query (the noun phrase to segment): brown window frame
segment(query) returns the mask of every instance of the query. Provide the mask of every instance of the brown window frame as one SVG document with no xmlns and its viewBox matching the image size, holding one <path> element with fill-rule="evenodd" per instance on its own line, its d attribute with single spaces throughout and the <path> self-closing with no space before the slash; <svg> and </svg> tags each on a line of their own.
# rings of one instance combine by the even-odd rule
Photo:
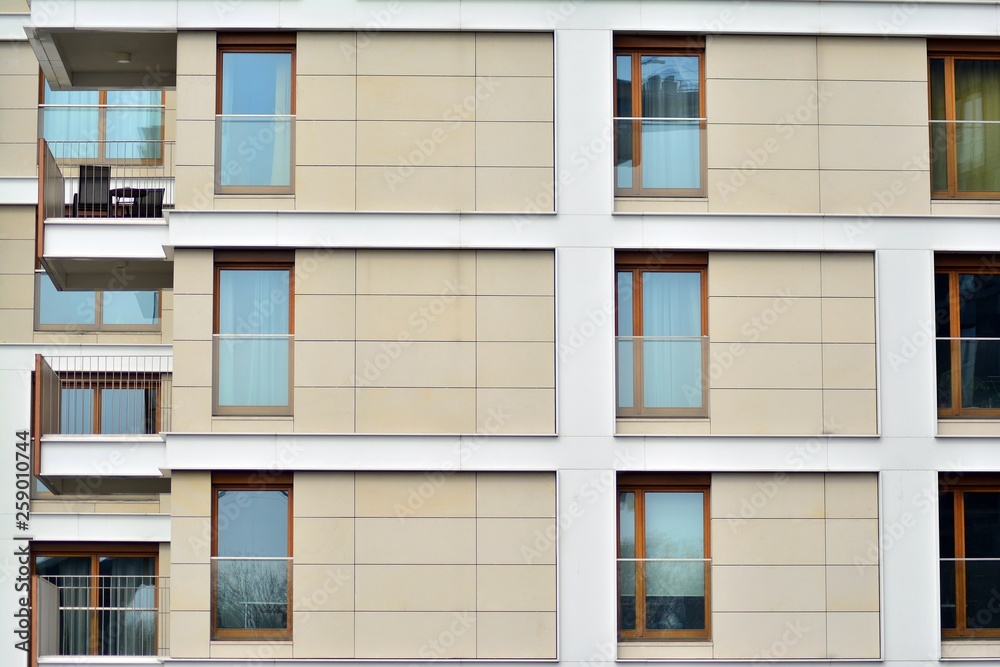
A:
<svg viewBox="0 0 1000 667">
<path fill-rule="evenodd" d="M 708 254 L 700 252 L 660 252 L 618 251 L 615 260 L 615 336 L 618 337 L 618 294 L 617 285 L 618 273 L 632 272 L 632 329 L 634 337 L 643 337 L 642 316 L 643 293 L 641 276 L 643 272 L 684 273 L 700 273 L 701 321 L 701 337 L 708 337 Z M 709 409 L 708 384 L 710 358 L 705 349 L 702 355 L 702 384 L 701 388 L 702 404 L 699 408 L 643 408 L 643 380 L 644 370 L 641 346 L 633 346 L 633 389 L 634 407 L 622 409 L 618 404 L 617 380 L 618 374 L 616 369 L 616 390 L 615 395 L 616 413 L 618 417 L 707 417 Z"/>
<path fill-rule="evenodd" d="M 954 65 L 956 60 L 976 60 L 981 61 L 1000 60 L 1000 43 L 990 40 L 971 40 L 967 41 L 941 39 L 928 41 L 928 116 L 932 123 L 936 120 L 946 122 L 947 190 L 933 190 L 933 165 L 931 170 L 932 184 L 931 197 L 935 199 L 1000 199 L 1000 191 L 958 191 L 958 183 L 956 111 Z M 931 83 L 931 63 L 935 60 L 944 60 L 944 75 L 945 119 L 933 119 L 933 96 L 930 89 Z M 930 136 L 932 160 L 934 152 L 934 135 L 932 129 Z"/>
<path fill-rule="evenodd" d="M 267 252 L 245 251 L 215 251 L 213 299 L 213 338 L 219 335 L 220 322 L 221 270 L 285 270 L 289 271 L 288 316 L 289 320 L 288 333 L 289 338 L 288 383 L 288 404 L 284 406 L 223 406 L 219 404 L 219 356 L 213 352 L 213 371 L 212 395 L 214 416 L 291 416 L 293 412 L 294 394 L 294 340 L 295 318 L 295 251 L 277 251 Z"/>
<path fill-rule="evenodd" d="M 154 646 L 159 647 L 160 619 L 159 544 L 151 543 L 49 542 L 32 543 L 30 565 L 32 578 L 37 577 L 35 562 L 36 557 L 58 557 L 91 558 L 91 571 L 90 575 L 92 583 L 90 594 L 90 600 L 99 600 L 98 591 L 100 558 L 106 556 L 129 557 L 153 557 L 154 573 L 157 583 L 154 587 L 154 604 L 157 619 L 154 625 Z M 99 650 L 100 638 L 98 632 L 100 625 L 98 620 L 99 610 L 95 609 L 89 613 L 90 636 L 87 656 L 100 656 Z M 39 637 L 37 602 L 32 605 L 32 637 Z M 33 601 L 37 599 L 37 590 L 33 581 L 31 593 Z M 37 646 L 32 642 L 32 656 L 37 660 Z"/>
<path fill-rule="evenodd" d="M 293 611 L 292 607 L 293 593 L 292 558 L 293 550 L 293 473 L 281 473 L 259 472 L 254 473 L 224 472 L 214 472 L 212 476 L 211 494 L 211 556 L 214 560 L 218 555 L 218 492 L 222 490 L 251 491 L 286 491 L 288 495 L 287 520 L 287 531 L 288 575 L 286 593 L 286 628 L 261 630 L 249 629 L 219 628 L 217 616 L 218 608 L 216 570 L 212 568 L 210 590 L 211 639 L 227 641 L 291 641 L 293 634 Z"/>
<path fill-rule="evenodd" d="M 647 491 L 658 492 L 701 492 L 703 496 L 703 557 L 705 561 L 705 576 L 704 629 L 690 630 L 649 630 L 645 628 L 645 586 L 644 563 L 636 562 L 635 630 L 623 630 L 621 626 L 621 593 L 619 588 L 616 597 L 617 636 L 619 641 L 670 640 L 711 640 L 711 527 L 710 518 L 711 474 L 705 473 L 619 473 L 617 481 L 617 501 L 620 509 L 622 493 L 635 493 L 635 559 L 645 558 L 644 530 L 645 524 L 645 511 L 644 496 Z M 616 556 L 621 559 L 621 510 L 616 510 Z"/>
<path fill-rule="evenodd" d="M 289 186 L 222 185 L 222 154 L 221 133 L 217 125 L 214 167 L 215 194 L 269 194 L 284 195 L 295 194 L 296 143 L 294 131 L 297 101 L 297 32 L 264 32 L 256 33 L 234 32 L 220 32 L 217 36 L 216 75 L 216 110 L 217 118 L 223 115 L 223 56 L 227 53 L 289 53 L 291 57 L 290 70 L 290 115 L 292 116 L 289 152 Z"/>
<path fill-rule="evenodd" d="M 615 35 L 612 62 L 612 117 L 617 118 L 617 80 L 615 75 L 618 57 L 624 55 L 631 57 L 631 118 L 642 118 L 642 90 L 641 57 L 645 55 L 696 56 L 699 61 L 699 118 L 690 120 L 699 120 L 700 144 L 700 169 L 699 180 L 701 187 L 689 189 L 642 188 L 642 120 L 632 120 L 632 188 L 619 188 L 617 181 L 617 165 L 615 169 L 615 197 L 705 197 L 707 192 L 707 143 L 705 41 L 703 36 L 690 36 L 686 37 Z M 615 140 L 617 145 L 617 121 L 613 121 Z M 617 147 L 612 158 L 617 160 Z"/>
<path fill-rule="evenodd" d="M 967 615 L 968 615 L 966 590 L 967 586 L 965 559 L 965 494 L 971 492 L 985 492 L 1000 493 L 1000 476 L 992 473 L 961 473 L 949 472 L 939 474 L 939 502 L 943 502 L 945 493 L 952 493 L 954 528 L 955 581 L 956 623 L 954 628 L 942 628 L 942 637 L 946 639 L 987 638 L 1000 638 L 1000 628 L 967 628 Z M 939 513 L 939 538 L 940 534 L 940 511 Z"/>
<path fill-rule="evenodd" d="M 962 402 L 961 309 L 964 301 L 960 293 L 958 275 L 1000 275 L 1000 257 L 993 255 L 984 255 L 936 254 L 935 259 L 935 275 L 947 275 L 949 283 L 948 308 L 951 369 L 953 373 L 951 380 L 951 408 L 938 408 L 938 418 L 1000 418 L 1000 408 L 962 408 Z M 937 373 L 939 379 L 941 374 L 939 369 Z"/>
</svg>

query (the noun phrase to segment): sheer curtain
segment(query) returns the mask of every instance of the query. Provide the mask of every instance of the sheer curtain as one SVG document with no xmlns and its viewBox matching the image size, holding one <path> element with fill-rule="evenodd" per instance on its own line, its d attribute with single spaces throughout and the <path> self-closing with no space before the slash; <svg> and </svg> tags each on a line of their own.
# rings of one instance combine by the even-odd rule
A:
<svg viewBox="0 0 1000 667">
<path fill-rule="evenodd" d="M 958 191 L 1000 191 L 1000 123 L 966 123 L 957 123 Z M 986 60 L 956 60 L 954 64 L 955 75 L 956 121 L 1000 121 L 1000 61 Z"/>
<path fill-rule="evenodd" d="M 288 269 L 241 269 L 220 271 L 219 354 L 219 405 L 224 406 L 288 406 L 289 391 L 288 384 L 290 354 L 288 292 L 290 274 Z"/>
<path fill-rule="evenodd" d="M 696 272 L 643 272 L 642 277 L 643 301 L 643 401 L 646 408 L 698 408 L 702 406 L 701 274 Z"/>
<path fill-rule="evenodd" d="M 44 85 L 43 137 L 49 142 L 77 142 L 75 143 L 58 143 L 51 147 L 54 157 L 62 159 L 95 159 L 98 155 L 96 142 L 99 138 L 100 116 L 99 104 L 100 94 L 97 90 L 52 91 L 47 81 Z"/>
<path fill-rule="evenodd" d="M 100 619 L 101 655 L 156 655 L 155 631 L 156 619 L 155 603 L 155 567 L 153 557 L 101 557 L 100 562 Z"/>
</svg>

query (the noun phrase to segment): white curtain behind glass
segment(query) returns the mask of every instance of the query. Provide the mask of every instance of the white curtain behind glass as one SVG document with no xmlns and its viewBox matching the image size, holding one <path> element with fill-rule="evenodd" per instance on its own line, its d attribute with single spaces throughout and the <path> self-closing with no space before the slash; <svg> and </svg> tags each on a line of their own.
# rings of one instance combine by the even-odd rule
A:
<svg viewBox="0 0 1000 667">
<path fill-rule="evenodd" d="M 223 406 L 282 406 L 288 404 L 289 340 L 288 284 L 289 270 L 224 270 L 220 271 L 219 356 L 219 404 Z"/>
<path fill-rule="evenodd" d="M 701 408 L 702 345 L 701 338 L 701 274 L 696 272 L 642 272 L 643 303 L 643 386 L 644 408 Z"/>
<path fill-rule="evenodd" d="M 642 188 L 700 189 L 701 160 L 700 123 L 700 83 L 699 60 L 698 56 L 679 56 L 651 55 L 642 57 L 642 117 L 647 118 L 694 119 L 690 121 L 682 120 L 657 120 L 643 121 L 641 133 L 642 149 Z"/>
</svg>

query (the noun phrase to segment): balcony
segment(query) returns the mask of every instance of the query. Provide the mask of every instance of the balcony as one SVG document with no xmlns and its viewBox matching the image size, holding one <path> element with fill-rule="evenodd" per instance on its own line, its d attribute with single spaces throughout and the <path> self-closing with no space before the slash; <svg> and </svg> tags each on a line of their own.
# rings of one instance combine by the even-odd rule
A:
<svg viewBox="0 0 1000 667">
<path fill-rule="evenodd" d="M 34 575 L 33 580 L 37 652 L 38 657 L 69 656 L 167 656 L 169 635 L 169 579 L 164 577 L 137 575 Z"/>
<path fill-rule="evenodd" d="M 99 141 L 49 141 L 39 139 L 39 208 L 37 226 L 37 256 L 59 289 L 92 289 L 106 287 L 112 277 L 125 268 L 133 278 L 128 282 L 136 288 L 151 289 L 169 287 L 172 283 L 172 268 L 165 255 L 166 233 L 164 211 L 172 208 L 174 200 L 174 142 L 157 140 Z"/>
<path fill-rule="evenodd" d="M 88 479 L 88 486 L 99 485 L 104 492 L 112 490 L 100 480 L 107 478 L 117 491 L 153 492 L 160 486 L 167 487 L 161 472 L 164 444 L 161 434 L 170 429 L 170 392 L 172 384 L 172 358 L 167 356 L 128 356 L 110 357 L 88 356 L 65 357 L 36 355 L 34 398 L 34 471 L 53 491 L 61 492 L 78 488 L 81 479 Z"/>
</svg>

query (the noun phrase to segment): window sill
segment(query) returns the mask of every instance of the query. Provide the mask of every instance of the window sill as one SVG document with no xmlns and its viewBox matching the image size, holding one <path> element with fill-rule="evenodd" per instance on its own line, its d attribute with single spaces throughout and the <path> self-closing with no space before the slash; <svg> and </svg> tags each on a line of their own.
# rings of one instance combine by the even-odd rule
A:
<svg viewBox="0 0 1000 667">
<path fill-rule="evenodd" d="M 711 420 L 707 417 L 617 417 L 615 435 L 711 435 Z"/>
<path fill-rule="evenodd" d="M 1000 658 L 1000 641 L 996 638 L 950 638 L 941 640 L 941 660 L 980 660 L 984 658 Z"/>
<path fill-rule="evenodd" d="M 616 661 L 643 661 L 650 660 L 709 659 L 713 658 L 714 646 L 712 640 L 668 639 L 655 641 L 645 640 L 620 640 L 617 644 L 617 652 Z"/>
<path fill-rule="evenodd" d="M 945 438 L 950 437 L 995 437 L 1000 436 L 1000 419 L 964 418 L 939 418 L 937 422 L 937 437 Z"/>
<path fill-rule="evenodd" d="M 708 197 L 691 197 L 635 196 L 616 196 L 614 202 L 614 213 L 618 214 L 669 213 L 708 213 Z"/>
</svg>

